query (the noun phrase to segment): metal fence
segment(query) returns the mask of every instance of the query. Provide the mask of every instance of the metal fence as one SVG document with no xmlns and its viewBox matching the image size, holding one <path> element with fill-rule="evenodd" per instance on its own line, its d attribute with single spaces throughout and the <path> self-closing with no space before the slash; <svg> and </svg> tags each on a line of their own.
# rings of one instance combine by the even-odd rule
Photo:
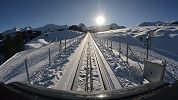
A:
<svg viewBox="0 0 178 100">
<path fill-rule="evenodd" d="M 96 42 L 97 42 L 101 44 L 106 47 L 108 47 L 117 51 L 121 54 L 125 56 L 126 58 L 127 59 L 122 59 L 127 62 L 128 60 L 128 58 L 133 60 L 139 63 L 137 64 L 143 71 L 143 68 L 141 68 L 140 64 L 143 64 L 145 59 L 147 58 L 147 51 L 145 46 L 144 48 L 144 44 L 142 44 L 136 40 L 133 43 L 133 40 L 129 40 L 130 35 L 124 36 L 116 41 L 114 41 L 107 37 L 102 37 L 98 34 L 93 33 L 93 35 L 92 35 Z M 178 62 L 167 57 L 161 55 L 157 53 L 150 49 L 149 48 L 148 59 L 151 60 L 159 60 L 166 61 L 167 63 L 166 72 L 167 78 L 171 76 L 172 79 L 178 79 L 178 72 L 175 70 L 178 70 Z M 114 38 L 116 38 L 115 36 Z"/>
<path fill-rule="evenodd" d="M 63 54 L 68 53 L 67 49 L 71 47 L 70 46 L 76 43 L 77 42 L 82 42 L 80 41 L 84 38 L 85 34 L 83 34 L 79 36 L 71 39 L 69 39 L 58 41 L 51 43 L 50 44 L 39 49 L 33 50 L 30 53 L 30 51 L 18 53 L 13 57 L 7 61 L 2 65 L 0 66 L 2 67 L 6 70 L 0 74 L 3 76 L 0 76 L 2 81 L 5 82 L 18 75 L 23 72 L 28 71 L 33 68 L 36 65 L 38 65 L 38 63 L 43 62 L 44 62 L 45 59 L 45 63 L 39 64 L 39 66 L 36 66 L 36 67 L 40 68 L 40 67 L 48 65 L 50 66 L 51 63 L 53 63 L 54 59 L 58 58 L 61 54 Z M 32 75 L 31 71 L 30 70 L 29 74 Z M 34 68 L 36 69 L 38 68 Z"/>
</svg>

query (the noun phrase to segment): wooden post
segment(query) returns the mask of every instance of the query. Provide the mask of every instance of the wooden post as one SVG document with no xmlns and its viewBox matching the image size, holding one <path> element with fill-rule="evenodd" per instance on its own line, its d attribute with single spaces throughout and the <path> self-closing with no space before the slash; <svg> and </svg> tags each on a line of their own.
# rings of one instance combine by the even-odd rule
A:
<svg viewBox="0 0 178 100">
<path fill-rule="evenodd" d="M 27 77 L 28 82 L 30 85 L 30 79 L 28 69 L 27 63 L 27 59 L 25 59 L 25 65 Z"/>
<path fill-rule="evenodd" d="M 101 45 L 101 37 L 99 37 L 99 41 Z"/>
<path fill-rule="evenodd" d="M 107 40 L 107 49 L 108 47 L 108 38 Z"/>
<path fill-rule="evenodd" d="M 51 65 L 51 61 L 50 52 L 50 48 L 48 49 L 49 57 L 49 67 Z"/>
<path fill-rule="evenodd" d="M 103 46 L 103 38 L 101 38 L 101 43 Z"/>
<path fill-rule="evenodd" d="M 112 49 L 112 40 L 111 42 L 111 51 Z"/>
<path fill-rule="evenodd" d="M 105 48 L 105 39 L 103 37 L 103 45 Z"/>
<path fill-rule="evenodd" d="M 59 54 L 61 57 L 61 41 L 60 39 L 59 46 Z"/>
<path fill-rule="evenodd" d="M 66 38 L 65 40 L 65 53 L 66 51 Z"/>
<path fill-rule="evenodd" d="M 128 62 L 128 42 L 127 44 L 127 49 L 126 58 L 126 62 Z"/>
<path fill-rule="evenodd" d="M 119 42 L 119 57 L 122 57 L 120 56 L 121 52 L 121 42 Z"/>
</svg>

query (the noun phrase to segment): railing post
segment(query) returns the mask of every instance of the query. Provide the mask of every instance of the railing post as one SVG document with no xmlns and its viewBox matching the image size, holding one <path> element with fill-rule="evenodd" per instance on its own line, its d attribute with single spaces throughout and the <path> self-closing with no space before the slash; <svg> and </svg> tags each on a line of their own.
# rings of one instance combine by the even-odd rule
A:
<svg viewBox="0 0 178 100">
<path fill-rule="evenodd" d="M 122 57 L 120 56 L 121 54 L 121 42 L 119 42 L 119 57 Z"/>
<path fill-rule="evenodd" d="M 49 57 L 49 67 L 51 65 L 51 61 L 50 52 L 50 48 L 48 49 Z"/>
<path fill-rule="evenodd" d="M 103 46 L 103 38 L 101 38 L 101 43 Z"/>
<path fill-rule="evenodd" d="M 27 63 L 27 59 L 25 59 L 25 66 L 27 77 L 28 82 L 30 85 L 30 79 L 28 69 Z"/>
<path fill-rule="evenodd" d="M 104 40 L 104 48 L 105 46 L 106 39 L 102 39 Z"/>
<path fill-rule="evenodd" d="M 108 47 L 108 38 L 107 40 L 107 49 Z"/>
<path fill-rule="evenodd" d="M 66 52 L 66 38 L 65 40 L 65 54 Z"/>
<path fill-rule="evenodd" d="M 126 62 L 128 62 L 128 42 L 127 44 L 127 49 L 126 58 Z"/>
<path fill-rule="evenodd" d="M 111 51 L 112 49 L 112 40 L 111 42 Z"/>
<path fill-rule="evenodd" d="M 102 44 L 102 40 L 100 36 L 99 38 L 100 42 L 100 44 Z"/>
<path fill-rule="evenodd" d="M 59 46 L 59 54 L 61 57 L 61 44 L 62 44 L 60 39 Z"/>
</svg>

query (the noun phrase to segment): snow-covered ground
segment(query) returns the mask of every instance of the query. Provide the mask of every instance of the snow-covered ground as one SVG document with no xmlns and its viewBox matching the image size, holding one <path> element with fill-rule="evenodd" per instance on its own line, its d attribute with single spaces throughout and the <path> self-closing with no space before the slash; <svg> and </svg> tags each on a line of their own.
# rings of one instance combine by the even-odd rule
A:
<svg viewBox="0 0 178 100">
<path fill-rule="evenodd" d="M 31 41 L 25 44 L 25 49 L 27 50 L 32 49 L 36 49 L 41 47 L 45 47 L 44 46 L 49 44 L 49 42 L 48 42 L 43 39 L 38 39 L 35 41 Z"/>
<path fill-rule="evenodd" d="M 71 56 L 73 56 L 73 54 L 75 51 L 75 50 L 81 42 L 83 38 L 83 36 L 79 38 L 81 39 L 78 39 L 78 41 L 76 41 L 71 44 L 67 47 L 66 53 L 63 52 L 59 55 L 58 53 L 55 59 L 54 57 L 52 64 L 51 62 L 51 66 L 47 65 L 44 66 L 40 69 L 36 71 L 32 74 L 31 80 L 31 84 L 37 85 L 50 88 L 55 88 L 57 84 L 58 84 L 60 80 L 63 75 L 66 68 L 66 63 L 67 63 L 71 60 Z"/>
<path fill-rule="evenodd" d="M 39 48 L 49 44 L 49 43 L 57 41 L 66 39 L 70 39 L 80 35 L 83 33 L 81 32 L 77 32 L 66 30 L 62 30 L 64 31 L 58 31 L 50 32 L 50 31 L 46 33 L 43 33 L 39 36 L 33 39 L 29 42 L 25 44 L 25 48 L 26 50 L 30 49 Z"/>
<path fill-rule="evenodd" d="M 129 58 L 132 60 L 134 60 L 129 62 L 131 63 L 130 65 L 132 66 L 137 66 L 138 72 L 140 68 L 140 66 L 143 68 L 144 59 L 146 58 L 146 50 L 144 46 L 144 42 L 146 37 L 150 34 L 151 35 L 153 35 L 151 42 L 151 50 L 149 50 L 149 60 L 160 60 L 164 61 L 165 60 L 167 61 L 167 65 L 166 70 L 167 68 L 165 75 L 165 80 L 171 83 L 178 79 L 177 67 L 178 65 L 178 51 L 178 47 L 174 44 L 178 42 L 178 36 L 177 38 L 178 32 L 178 26 L 148 26 L 146 27 L 138 27 L 122 29 L 114 30 L 103 32 L 94 33 L 95 37 L 99 38 L 99 40 L 97 41 L 104 43 L 107 47 L 107 41 L 108 39 L 108 44 L 110 47 L 112 41 L 113 52 L 118 56 L 119 53 L 117 53 L 119 50 L 119 43 L 121 43 L 121 55 L 123 55 L 123 60 L 125 61 L 126 59 L 124 56 L 126 56 L 126 45 L 128 42 L 129 46 Z M 109 57 L 107 58 L 112 60 L 109 61 L 110 63 L 114 63 L 110 65 L 115 68 L 114 70 L 118 69 L 114 62 L 113 57 Z M 134 61 L 136 61 L 135 64 L 136 65 L 132 64 L 133 62 Z M 104 52 L 106 52 L 108 51 L 104 48 Z M 130 72 L 134 72 L 131 68 L 130 71 Z M 140 37 L 142 37 L 142 41 L 140 41 Z M 107 56 L 111 56 L 111 54 L 109 55 L 106 53 Z M 142 79 L 140 78 L 139 78 L 137 79 Z M 103 38 L 102 40 L 100 39 Z"/>
<path fill-rule="evenodd" d="M 25 59 L 27 60 L 27 64 L 30 78 L 30 83 L 32 84 L 41 86 L 49 88 L 59 89 L 67 87 L 66 82 L 71 84 L 71 77 L 74 77 L 74 69 L 77 68 L 79 62 L 74 62 L 80 59 L 79 55 L 83 52 L 83 59 L 81 63 L 81 66 L 78 72 L 79 80 L 76 81 L 77 87 L 75 90 L 80 91 L 86 91 L 84 86 L 86 77 L 83 77 L 86 72 L 86 58 L 90 55 L 91 59 L 95 59 L 92 61 L 97 61 L 96 50 L 94 50 L 94 45 L 89 43 L 84 34 L 80 32 L 65 30 L 68 26 L 59 26 L 50 24 L 43 27 L 35 29 L 36 30 L 43 31 L 41 35 L 33 39 L 25 45 L 26 50 L 16 54 L 0 66 L 0 80 L 7 84 L 11 82 L 27 82 L 27 77 L 25 67 Z M 99 48 L 103 56 L 103 58 L 107 64 L 115 78 L 121 86 L 122 88 L 131 87 L 137 86 L 142 84 L 149 83 L 143 78 L 144 61 L 146 58 L 145 40 L 147 36 L 152 37 L 150 38 L 151 48 L 149 51 L 149 60 L 155 61 L 162 60 L 162 61 L 166 60 L 167 64 L 165 73 L 164 80 L 171 83 L 178 79 L 178 67 L 178 46 L 175 45 L 178 41 L 178 26 L 149 26 L 144 26 L 138 27 L 119 29 L 102 32 L 94 33 L 93 32 L 92 36 L 95 41 L 91 43 L 97 44 L 96 48 Z M 93 88 L 97 91 L 103 90 L 101 86 L 101 75 L 99 75 L 99 69 L 92 67 L 93 71 L 92 73 L 95 77 L 96 75 L 95 79 L 92 79 L 94 84 L 96 88 Z M 128 62 L 126 62 L 127 48 L 127 44 L 129 45 L 128 49 Z M 66 53 L 65 51 L 64 40 L 66 40 Z M 96 65 L 96 62 L 91 62 L 91 64 Z M 156 24 L 154 23 L 145 23 L 148 24 Z M 92 50 L 89 54 L 88 50 Z M 59 41 L 62 41 L 61 46 Z M 74 66 L 73 68 L 69 66 Z M 82 49 L 85 48 L 85 50 Z"/>
<path fill-rule="evenodd" d="M 44 73 L 40 71 L 44 71 L 44 68 L 49 68 L 48 63 L 49 65 L 49 49 L 50 47 L 51 62 L 51 66 L 49 67 L 61 67 L 57 64 L 59 63 L 63 63 L 59 65 L 61 65 L 65 64 L 66 61 L 68 61 L 68 60 L 64 60 L 69 56 L 70 56 L 73 51 L 77 46 L 80 42 L 84 36 L 85 35 L 80 34 L 76 35 L 78 36 L 77 38 L 75 34 L 72 36 L 74 37 L 76 38 L 67 39 L 66 41 L 67 47 L 65 55 L 64 54 L 64 40 L 62 41 L 61 48 L 61 57 L 60 59 L 56 59 L 59 57 L 60 50 L 59 52 L 60 43 L 58 42 L 54 42 L 47 45 L 38 49 L 32 49 L 23 51 L 16 54 L 0 66 L 0 81 L 7 83 L 15 81 L 20 82 L 26 82 L 27 80 L 24 63 L 26 58 L 27 60 L 27 64 L 30 76 L 32 79 L 33 80 L 32 83 L 36 84 L 34 80 L 35 80 L 34 77 L 35 76 L 37 75 L 34 73 L 39 73 L 37 72 Z M 42 73 L 41 75 L 43 76 Z M 40 85 L 40 82 L 39 83 Z"/>
</svg>

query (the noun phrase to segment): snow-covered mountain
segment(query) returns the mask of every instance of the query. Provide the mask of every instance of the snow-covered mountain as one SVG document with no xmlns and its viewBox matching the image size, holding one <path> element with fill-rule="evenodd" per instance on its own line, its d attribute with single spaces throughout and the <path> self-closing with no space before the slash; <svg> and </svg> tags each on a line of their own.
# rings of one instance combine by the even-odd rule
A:
<svg viewBox="0 0 178 100">
<path fill-rule="evenodd" d="M 146 26 L 177 26 L 178 25 L 178 21 L 174 20 L 166 22 L 159 21 L 153 22 L 143 22 L 138 24 L 139 27 Z"/>
<path fill-rule="evenodd" d="M 15 27 L 15 28 L 5 31 L 1 34 L 4 34 L 5 35 L 14 33 L 19 32 L 23 32 L 31 30 L 36 31 L 41 31 L 43 33 L 53 31 L 67 30 L 68 29 L 68 25 L 60 25 L 62 26 L 58 25 L 52 24 L 48 24 L 46 25 L 35 29 L 30 26 L 28 26 L 24 28 Z"/>
<path fill-rule="evenodd" d="M 89 30 L 89 28 L 87 27 L 85 27 L 87 26 L 82 23 L 81 23 L 77 26 L 79 27 L 85 32 Z"/>
<path fill-rule="evenodd" d="M 15 27 L 15 28 L 5 31 L 1 34 L 4 34 L 5 35 L 18 32 L 22 29 L 18 27 Z"/>
<path fill-rule="evenodd" d="M 22 32 L 34 30 L 33 29 L 31 26 L 27 26 L 27 27 L 21 29 L 20 31 Z"/>
<path fill-rule="evenodd" d="M 47 33 L 45 32 L 51 31 L 64 30 L 68 29 L 68 25 L 63 25 L 63 26 L 52 24 L 47 24 L 47 25 L 34 29 L 36 31 L 41 31 L 43 33 Z"/>
<path fill-rule="evenodd" d="M 106 31 L 110 30 L 119 29 L 125 28 L 127 27 L 117 25 L 116 23 L 113 23 L 109 25 L 99 26 L 93 26 L 89 27 L 90 30 L 95 32 L 102 31 Z"/>
<path fill-rule="evenodd" d="M 166 24 L 166 22 L 158 21 L 154 22 L 145 22 L 139 23 L 138 27 L 139 26 L 153 26 L 162 25 Z"/>
<path fill-rule="evenodd" d="M 16 27 L 12 29 L 5 31 L 1 34 L 4 34 L 5 35 L 14 33 L 19 32 L 23 32 L 31 30 L 32 30 L 34 29 L 30 26 L 26 26 L 28 27 L 22 28 Z"/>
<path fill-rule="evenodd" d="M 111 29 L 114 29 L 112 30 L 116 29 L 120 29 L 127 28 L 123 26 L 119 26 L 115 23 L 113 23 L 109 25 Z"/>
</svg>

